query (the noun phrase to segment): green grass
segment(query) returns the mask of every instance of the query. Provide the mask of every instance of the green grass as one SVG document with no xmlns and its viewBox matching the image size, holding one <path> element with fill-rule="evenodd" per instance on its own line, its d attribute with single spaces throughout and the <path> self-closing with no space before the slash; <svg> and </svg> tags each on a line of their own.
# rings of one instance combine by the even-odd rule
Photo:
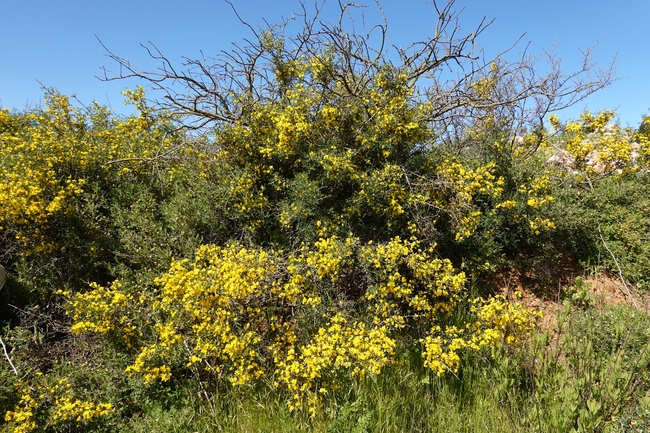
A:
<svg viewBox="0 0 650 433">
<path fill-rule="evenodd" d="M 362 382 L 353 380 L 350 386 L 331 396 L 312 418 L 307 411 L 289 412 L 283 392 L 264 384 L 235 387 L 219 387 L 201 390 L 194 381 L 179 383 L 173 394 L 144 404 L 141 413 L 117 421 L 106 429 L 127 432 L 434 432 L 622 432 L 645 431 L 650 425 L 650 315 L 628 307 L 609 307 L 601 311 L 588 307 L 575 308 L 567 303 L 560 317 L 557 330 L 538 332 L 520 349 L 496 349 L 490 354 L 474 355 L 465 359 L 460 372 L 439 377 L 423 368 L 416 350 L 404 350 L 397 364 Z"/>
</svg>

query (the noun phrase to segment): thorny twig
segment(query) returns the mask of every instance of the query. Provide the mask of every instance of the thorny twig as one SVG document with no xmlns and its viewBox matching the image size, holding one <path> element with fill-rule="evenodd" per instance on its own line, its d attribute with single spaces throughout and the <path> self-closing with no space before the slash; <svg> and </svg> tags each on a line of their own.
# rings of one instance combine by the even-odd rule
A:
<svg viewBox="0 0 650 433">
<path fill-rule="evenodd" d="M 3 340 L 2 341 L 2 337 L 0 337 L 0 344 L 2 345 L 3 351 L 5 356 L 12 368 L 15 375 L 18 375 L 18 372 L 11 359 L 8 353 L 7 349 Z"/>
</svg>

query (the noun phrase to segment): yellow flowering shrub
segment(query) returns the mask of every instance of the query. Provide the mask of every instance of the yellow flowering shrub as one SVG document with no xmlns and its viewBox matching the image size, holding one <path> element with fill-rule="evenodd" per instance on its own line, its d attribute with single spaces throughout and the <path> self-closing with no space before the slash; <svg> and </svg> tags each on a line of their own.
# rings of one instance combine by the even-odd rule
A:
<svg viewBox="0 0 650 433">
<path fill-rule="evenodd" d="M 434 201 L 443 202 L 448 201 L 450 210 L 455 219 L 454 223 L 455 237 L 458 242 L 470 236 L 476 229 L 482 212 L 473 205 L 474 196 L 481 195 L 497 198 L 502 194 L 503 179 L 497 178 L 494 174 L 495 164 L 491 162 L 474 170 L 459 162 L 446 161 L 438 168 L 437 173 L 443 186 L 433 193 L 439 196 L 447 191 L 451 191 L 450 197 L 444 200 L 434 196 Z"/>
<path fill-rule="evenodd" d="M 535 318 L 540 315 L 525 308 L 517 303 L 511 303 L 501 296 L 496 296 L 487 300 L 480 297 L 473 299 L 470 311 L 475 321 L 467 323 L 464 329 L 452 326 L 442 329 L 438 326 L 434 327 L 429 335 L 422 340 L 424 346 L 423 355 L 425 366 L 442 375 L 449 371 L 457 372 L 461 361 L 460 354 L 462 350 L 479 350 L 484 347 L 495 347 L 501 344 L 516 345 L 520 343 L 522 337 L 534 329 Z"/>
<path fill-rule="evenodd" d="M 82 334 L 86 332 L 90 332 L 102 335 L 110 335 L 114 341 L 125 347 L 130 348 L 136 339 L 142 337 L 147 319 L 148 309 L 144 306 L 149 299 L 146 295 L 136 296 L 132 293 L 122 291 L 120 280 L 115 280 L 107 288 L 93 282 L 89 284 L 91 290 L 86 292 L 73 292 L 69 290 L 62 290 L 57 293 L 64 296 L 68 300 L 67 311 L 74 323 L 70 330 L 75 334 Z"/>
<path fill-rule="evenodd" d="M 556 115 L 549 116 L 549 121 L 556 133 L 562 133 L 561 147 L 569 154 L 571 161 L 570 167 L 580 174 L 595 178 L 606 175 L 631 173 L 637 171 L 642 167 L 637 160 L 640 152 L 644 154 L 646 145 L 642 141 L 636 144 L 633 140 L 638 136 L 632 136 L 617 124 L 612 122 L 616 113 L 612 111 L 604 111 L 595 115 L 587 111 L 582 114 L 580 119 L 563 124 Z"/>
<path fill-rule="evenodd" d="M 396 341 L 388 335 L 390 330 L 386 325 L 367 328 L 364 322 L 356 321 L 350 323 L 341 314 L 337 314 L 313 336 L 308 344 L 289 348 L 286 352 L 276 357 L 276 385 L 282 383 L 293 394 L 288 407 L 293 410 L 306 403 L 311 413 L 315 413 L 322 396 L 341 387 L 336 377 L 342 373 L 363 378 L 368 373 L 379 374 L 384 366 L 389 364 L 393 358 Z"/>
<path fill-rule="evenodd" d="M 367 374 L 379 374 L 384 366 L 395 362 L 395 351 L 402 331 L 413 326 L 430 328 L 430 335 L 421 340 L 427 366 L 441 373 L 442 367 L 457 370 L 460 350 L 479 350 L 483 347 L 502 343 L 515 344 L 533 325 L 531 313 L 504 300 L 475 300 L 472 308 L 478 319 L 461 335 L 445 325 L 447 319 L 462 302 L 465 275 L 455 271 L 450 261 L 436 258 L 434 248 L 422 249 L 417 239 L 403 240 L 397 237 L 385 243 L 363 243 L 357 238 L 340 239 L 333 235 L 289 252 L 245 247 L 234 242 L 226 246 L 206 245 L 198 250 L 194 261 L 178 260 L 156 282 L 161 290 L 152 300 L 150 317 L 154 318 L 154 332 L 149 343 L 142 341 L 134 361 L 126 370 L 132 374 L 141 374 L 146 383 L 157 380 L 168 381 L 173 374 L 188 368 L 200 374 L 225 375 L 234 386 L 273 376 L 276 385 L 287 389 L 291 394 L 290 409 L 305 405 L 313 412 L 324 396 L 340 387 L 348 375 L 364 378 Z M 130 296 L 119 292 L 124 289 L 116 282 L 108 289 L 95 285 L 89 293 L 72 295 L 67 309 L 74 320 L 73 331 L 102 333 L 114 326 L 121 327 L 120 304 Z"/>
<path fill-rule="evenodd" d="M 449 231 L 456 246 L 473 238 L 487 217 L 497 214 L 513 214 L 530 207 L 532 230 L 552 229 L 552 221 L 534 219 L 552 200 L 547 173 L 527 179 L 520 191 L 506 182 L 496 161 L 471 161 L 436 142 L 427 117 L 432 105 L 418 99 L 409 75 L 387 68 L 376 71 L 358 94 L 350 91 L 349 77 L 323 72 L 337 63 L 336 54 L 314 53 L 285 62 L 273 61 L 273 97 L 256 99 L 244 94 L 231 96 L 242 105 L 239 119 L 219 126 L 214 145 L 189 146 L 183 165 L 170 167 L 170 171 L 200 167 L 201 175 L 221 193 L 224 222 L 234 229 L 228 241 L 200 245 L 193 258 L 175 258 L 150 288 L 119 280 L 106 287 L 94 283 L 86 293 L 66 293 L 73 333 L 91 332 L 124 343 L 135 351 L 127 372 L 150 384 L 190 373 L 203 380 L 219 377 L 236 386 L 272 378 L 275 385 L 289 392 L 291 409 L 305 406 L 314 413 L 322 399 L 332 395 L 350 379 L 379 374 L 398 359 L 398 348 L 414 328 L 422 332 L 411 344 L 419 345 L 426 366 L 439 373 L 458 370 L 462 353 L 500 344 L 515 344 L 534 326 L 533 314 L 502 299 L 467 299 L 467 278 L 436 244 Z M 473 99 L 491 98 L 498 85 L 499 69 L 495 66 L 489 76 L 472 84 Z M 477 319 L 461 330 L 449 324 L 455 312 L 465 307 Z M 496 128 L 498 121 L 485 115 L 466 136 L 481 141 L 480 122 Z M 261 37 L 263 46 L 274 53 L 284 44 L 265 33 Z M 467 267 L 472 271 L 492 267 L 481 252 Z M 146 120 L 154 115 L 140 107 Z M 138 93 L 128 95 L 140 101 Z"/>
<path fill-rule="evenodd" d="M 26 433 L 42 427 L 49 428 L 65 428 L 86 426 L 91 423 L 114 412 L 114 406 L 110 403 L 97 403 L 76 398 L 74 393 L 72 384 L 65 378 L 51 380 L 48 376 L 37 372 L 34 383 L 19 382 L 18 387 L 19 401 L 14 409 L 6 412 L 4 418 L 12 432 Z"/>
<path fill-rule="evenodd" d="M 56 246 L 47 242 L 44 233 L 57 217 L 73 213 L 76 199 L 82 194 L 90 177 L 96 176 L 98 171 L 123 173 L 143 168 L 141 161 L 161 154 L 170 149 L 173 143 L 172 136 L 164 139 L 171 123 L 170 117 L 158 112 L 155 117 L 146 105 L 142 88 L 132 91 L 126 90 L 127 103 L 134 104 L 140 111 L 138 115 L 122 118 L 115 116 L 106 108 L 93 103 L 85 111 L 71 105 L 68 97 L 50 90 L 46 95 L 45 107 L 21 114 L 13 115 L 4 110 L 0 110 L 0 200 L 3 204 L 3 212 L 0 216 L 0 230 L 11 224 L 16 239 L 24 249 L 24 254 L 45 253 L 53 250 Z M 116 161 L 124 161 L 120 164 L 111 164 Z"/>
<path fill-rule="evenodd" d="M 38 293 L 43 303 L 64 300 L 67 319 L 55 309 L 53 322 L 71 321 L 69 338 L 78 338 L 118 364 L 130 385 L 149 390 L 199 382 L 206 394 L 211 387 L 267 383 L 286 392 L 290 409 L 305 408 L 314 415 L 323 399 L 337 399 L 345 385 L 380 373 L 400 359 L 402 350 L 419 350 L 424 366 L 438 374 L 459 371 L 464 353 L 520 343 L 534 326 L 536 314 L 501 297 L 488 297 L 484 276 L 511 265 L 524 253 L 533 255 L 557 227 L 552 213 L 559 170 L 542 165 L 551 144 L 564 148 L 581 173 L 633 171 L 636 150 L 622 130 L 608 127 L 612 113 L 588 114 L 565 126 L 553 115 L 548 120 L 564 142 L 554 141 L 541 120 L 548 113 L 594 89 L 573 75 L 567 80 L 552 63 L 548 77 L 538 77 L 525 63 L 500 60 L 478 64 L 466 49 L 473 37 L 445 45 L 437 37 L 399 52 L 390 62 L 386 50 L 367 45 L 374 37 L 348 34 L 340 28 L 320 28 L 318 19 L 305 21 L 305 33 L 290 39 L 273 27 L 231 53 L 223 52 L 213 64 L 188 60 L 188 71 L 177 74 L 169 62 L 154 76 L 123 63 L 124 69 L 162 90 L 169 79 L 175 86 L 158 104 L 173 111 L 154 110 L 141 87 L 123 94 L 138 114 L 123 118 L 96 104 L 81 111 L 66 97 L 50 91 L 44 108 L 17 114 L 0 109 L 0 238 L 11 243 L 7 266 L 10 290 Z M 90 423 L 114 409 L 109 405 L 77 399 L 64 381 L 54 391 L 31 385 L 17 392 L 19 404 L 4 417 L 25 431 L 51 425 L 40 414 L 48 414 L 54 423 Z M 445 68 L 455 61 L 468 66 L 455 81 Z M 647 131 L 638 131 L 638 143 L 647 143 Z"/>
</svg>

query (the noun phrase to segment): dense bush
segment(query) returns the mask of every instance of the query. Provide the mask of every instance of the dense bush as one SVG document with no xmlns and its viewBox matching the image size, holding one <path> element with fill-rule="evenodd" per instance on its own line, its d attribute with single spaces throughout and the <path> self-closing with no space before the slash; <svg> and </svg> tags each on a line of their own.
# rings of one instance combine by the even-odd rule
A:
<svg viewBox="0 0 650 433">
<path fill-rule="evenodd" d="M 0 364 L 0 406 L 7 428 L 16 430 L 116 429 L 148 407 L 174 407 L 167 397 L 194 387 L 216 406 L 213 393 L 265 388 L 283 396 L 289 410 L 317 417 L 326 403 L 336 404 L 348 390 L 397 367 L 406 352 L 425 370 L 437 376 L 462 373 L 462 359 L 477 359 L 502 347 L 520 345 L 533 328 L 536 314 L 495 293 L 489 278 L 501 268 L 517 265 L 520 255 L 560 254 L 556 239 L 578 240 L 585 224 L 570 226 L 556 206 L 559 196 L 568 204 L 584 184 L 588 202 L 575 201 L 575 208 L 599 202 L 598 190 L 615 174 L 626 183 L 637 169 L 625 131 L 604 129 L 612 114 L 588 115 L 564 126 L 550 116 L 556 140 L 539 119 L 608 83 L 577 80 L 585 70 L 564 78 L 554 62 L 548 76 L 529 75 L 533 65 L 498 58 L 480 65 L 466 50 L 472 35 L 457 40 L 440 33 L 408 52 L 399 50 L 397 65 L 381 47 L 374 51 L 370 38 L 319 22 L 317 17 L 291 39 L 276 26 L 256 34 L 257 39 L 211 65 L 190 61 L 187 74 L 163 68 L 161 76 L 131 71 L 159 87 L 168 79 L 185 83 L 188 94 L 169 92 L 165 109 L 152 109 L 142 88 L 124 93 L 139 114 L 122 118 L 95 104 L 84 110 L 72 107 L 66 97 L 50 90 L 45 107 L 21 113 L 0 112 L 0 198 L 6 210 L 0 217 L 1 259 L 11 276 L 1 296 L 4 356 L 14 364 Z M 471 72 L 454 81 L 441 81 L 441 68 L 454 62 L 469 62 Z M 544 163 L 555 145 L 573 158 L 573 172 Z M 592 150 L 599 150 L 600 172 L 585 162 Z M 616 249 L 610 223 L 603 218 L 602 230 Z M 444 10 L 438 24 L 446 29 L 455 17 Z M 626 270 L 632 281 L 644 254 Z"/>
</svg>

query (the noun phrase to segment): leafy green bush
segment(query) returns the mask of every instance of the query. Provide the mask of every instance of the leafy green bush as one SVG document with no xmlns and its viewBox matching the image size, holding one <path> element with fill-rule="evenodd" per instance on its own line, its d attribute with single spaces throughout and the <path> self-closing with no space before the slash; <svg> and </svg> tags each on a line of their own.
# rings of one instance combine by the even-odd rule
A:
<svg viewBox="0 0 650 433">
<path fill-rule="evenodd" d="M 626 280 L 641 289 L 648 289 L 650 282 L 650 245 L 648 236 L 650 232 L 650 198 L 650 176 L 645 172 L 629 176 L 604 178 L 594 183 L 593 190 L 586 190 L 576 186 L 563 187 L 554 194 L 557 204 L 555 221 L 558 227 L 556 234 L 558 249 L 571 258 L 588 268 L 596 270 L 606 270 L 618 275 L 619 267 Z"/>
<path fill-rule="evenodd" d="M 293 37 L 276 26 L 255 34 L 256 39 L 210 64 L 189 60 L 189 74 L 163 70 L 156 77 L 124 67 L 159 87 L 169 81 L 186 83 L 188 94 L 169 93 L 164 110 L 151 110 L 142 88 L 124 93 L 139 114 L 123 118 L 96 104 L 85 110 L 72 107 L 65 96 L 49 91 L 45 108 L 19 113 L 0 112 L 0 199 L 8 210 L 0 216 L 0 236 L 8 247 L 0 253 L 11 277 L 3 296 L 3 324 L 11 324 L 6 355 L 13 357 L 22 380 L 16 381 L 3 369 L 0 378 L 16 388 L 0 396 L 7 429 L 123 429 L 130 418 L 144 411 L 143 425 L 167 408 L 185 418 L 187 412 L 172 401 L 174 395 L 188 400 L 199 391 L 213 411 L 235 411 L 213 394 L 232 396 L 273 393 L 289 405 L 276 413 L 280 419 L 301 418 L 305 427 L 336 420 L 331 428 L 374 429 L 385 415 L 368 400 L 341 404 L 340 413 L 321 415 L 320 410 L 337 406 L 349 388 L 363 392 L 445 382 L 437 376 L 464 374 L 481 384 L 480 371 L 462 364 L 523 343 L 534 326 L 535 313 L 485 289 L 487 275 L 516 261 L 520 255 L 555 262 L 568 243 L 580 249 L 583 226 L 559 215 L 559 200 L 581 211 L 599 198 L 592 187 L 584 202 L 573 197 L 578 178 L 567 188 L 558 185 L 559 170 L 544 165 L 549 137 L 541 123 L 546 114 L 607 84 L 608 79 L 570 88 L 554 64 L 546 77 L 536 75 L 533 66 L 498 58 L 481 64 L 466 50 L 474 35 L 447 40 L 444 31 L 393 57 L 374 38 L 319 22 L 317 17 Z M 585 116 L 580 127 L 565 125 L 566 146 L 585 160 L 585 134 L 598 134 L 605 116 Z M 419 364 L 416 382 L 384 383 L 384 372 L 400 372 L 403 349 Z M 615 151 L 602 155 L 607 168 L 627 170 L 625 141 L 613 141 Z M 578 413 L 553 414 L 553 427 L 601 422 Z M 470 73 L 450 82 L 440 77 L 444 67 L 458 63 Z M 525 393 L 535 380 L 510 378 Z M 439 13 L 440 26 L 453 24 L 454 14 Z M 595 374 L 601 374 L 600 360 L 587 357 Z M 386 397 L 385 403 L 397 409 L 400 398 Z M 530 131 L 517 139 L 512 134 L 524 126 Z M 603 219 L 603 231 L 613 240 L 615 235 Z M 502 385 L 496 398 L 505 399 L 509 391 Z M 413 399 L 412 406 L 435 418 Z M 585 348 L 566 346 L 563 350 L 579 352 Z M 591 395 L 579 402 L 594 405 Z M 473 400 L 464 394 L 459 404 Z"/>
</svg>

